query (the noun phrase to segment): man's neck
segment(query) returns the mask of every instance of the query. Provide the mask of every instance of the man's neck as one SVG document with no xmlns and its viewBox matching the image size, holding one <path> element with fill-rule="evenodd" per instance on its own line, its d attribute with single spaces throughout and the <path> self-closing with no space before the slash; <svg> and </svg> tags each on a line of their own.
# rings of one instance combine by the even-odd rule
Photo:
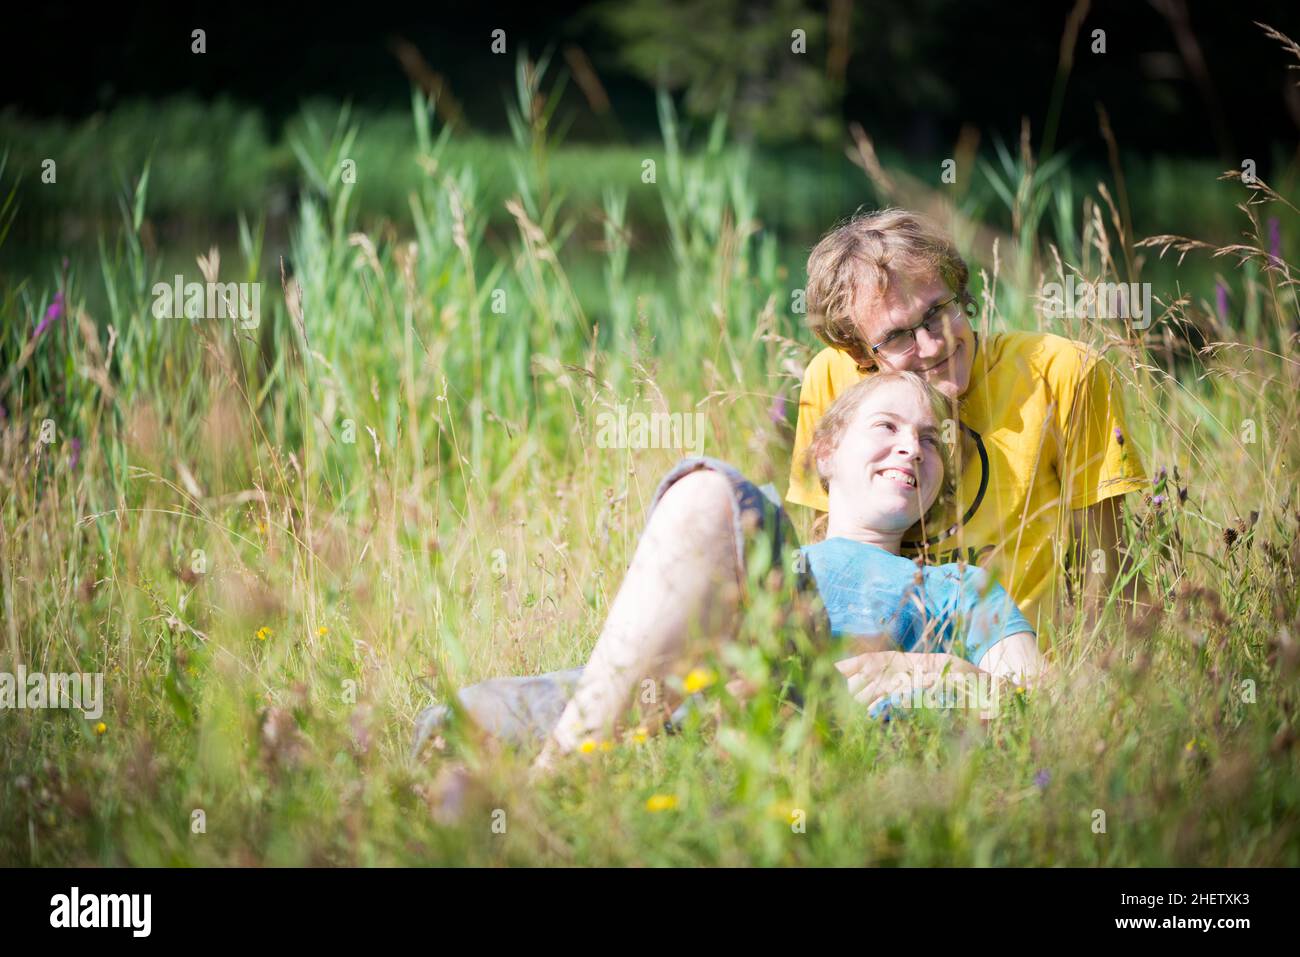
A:
<svg viewBox="0 0 1300 957">
<path fill-rule="evenodd" d="M 976 383 L 981 377 L 981 339 L 978 332 L 972 331 L 973 338 L 972 357 L 966 388 L 958 398 L 958 405 L 964 404 L 973 393 Z"/>
</svg>

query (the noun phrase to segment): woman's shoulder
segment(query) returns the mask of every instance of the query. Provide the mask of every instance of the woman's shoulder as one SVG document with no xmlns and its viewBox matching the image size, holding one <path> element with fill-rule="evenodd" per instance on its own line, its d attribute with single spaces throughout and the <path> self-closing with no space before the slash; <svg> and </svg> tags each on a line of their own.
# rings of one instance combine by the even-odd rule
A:
<svg viewBox="0 0 1300 957">
<path fill-rule="evenodd" d="M 911 574 L 916 573 L 913 560 L 892 553 L 880 547 L 842 537 L 831 537 L 812 544 L 801 546 L 801 550 L 810 560 L 824 564 L 870 566 L 874 573 Z"/>
<path fill-rule="evenodd" d="M 925 566 L 925 574 L 928 584 L 940 584 L 947 587 L 960 587 L 977 595 L 982 595 L 996 586 L 996 582 L 987 570 L 978 565 L 967 562 L 950 562 Z"/>
</svg>

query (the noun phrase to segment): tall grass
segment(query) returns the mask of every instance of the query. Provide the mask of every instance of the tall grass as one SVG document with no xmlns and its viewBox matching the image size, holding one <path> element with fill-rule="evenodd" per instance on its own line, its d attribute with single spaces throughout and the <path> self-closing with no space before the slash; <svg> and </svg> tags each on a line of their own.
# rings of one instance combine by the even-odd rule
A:
<svg viewBox="0 0 1300 957">
<path fill-rule="evenodd" d="M 558 176 L 542 65 L 521 63 L 512 117 L 510 235 L 493 242 L 487 186 L 420 96 L 411 101 L 418 183 L 406 196 L 412 229 L 364 232 L 341 162 L 366 142 L 366 128 L 348 114 L 302 127 L 290 140 L 305 184 L 281 275 L 264 268 L 260 219 L 241 223 L 239 260 L 204 259 L 208 276 L 264 283 L 260 326 L 152 316 L 152 283 L 171 279 L 142 238 L 156 162 L 120 195 L 120 227 L 102 240 L 98 271 L 53 268 L 5 286 L 1 542 L 5 669 L 105 673 L 103 727 L 63 711 L 0 713 L 0 861 L 24 864 L 816 863 L 821 864 L 1299 864 L 1295 677 L 1300 662 L 1296 295 L 1289 265 L 1272 251 L 1268 217 L 1296 217 L 1295 206 L 1264 184 L 1204 183 L 1239 211 L 1246 239 L 1232 248 L 1126 235 L 1103 194 L 1035 194 L 1032 173 L 1000 160 L 1006 198 L 1044 196 L 1018 224 L 1013 274 L 979 263 L 988 328 L 1044 328 L 1102 344 L 1125 380 L 1134 442 L 1151 468 L 1169 469 L 1129 509 L 1137 564 L 1159 598 L 1159 613 L 1125 629 L 1112 607 L 1092 629 L 1067 611 L 1051 639 L 1065 682 L 1053 692 L 1013 698 L 987 728 L 961 714 L 921 712 L 890 726 L 867 721 L 830 690 L 790 714 L 770 691 L 745 710 L 711 687 L 720 724 L 694 718 L 683 733 L 582 756 L 550 783 L 527 785 L 523 757 L 460 741 L 469 770 L 408 753 L 412 717 L 433 693 L 491 675 L 530 673 L 585 661 L 632 550 L 656 481 L 679 452 L 599 448 L 594 417 L 614 407 L 707 414 L 707 450 L 784 489 L 799 370 L 815 349 L 791 303 L 802 278 L 782 269 L 772 238 L 757 228 L 752 155 L 727 144 L 722 121 L 691 151 L 665 98 L 655 183 L 641 183 L 641 164 L 600 185 L 601 244 L 594 254 L 575 239 L 575 210 Z M 1228 311 L 1205 284 L 1157 289 L 1167 314 L 1148 332 L 1094 323 L 1050 327 L 1033 309 L 1036 288 L 1057 266 L 1090 278 L 1120 279 L 1121 248 L 1222 263 Z M 675 282 L 664 284 L 627 233 L 631 190 L 651 190 L 663 212 Z M 765 683 L 781 610 L 761 594 L 725 663 Z M 595 257 L 608 308 L 593 312 L 570 280 Z M 108 307 L 88 314 L 92 288 Z"/>
</svg>

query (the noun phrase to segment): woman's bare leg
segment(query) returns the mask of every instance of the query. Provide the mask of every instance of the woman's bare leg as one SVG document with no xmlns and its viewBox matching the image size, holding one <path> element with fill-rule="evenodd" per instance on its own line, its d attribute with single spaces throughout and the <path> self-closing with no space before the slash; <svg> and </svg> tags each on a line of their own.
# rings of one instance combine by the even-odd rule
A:
<svg viewBox="0 0 1300 957">
<path fill-rule="evenodd" d="M 658 682 L 692 648 L 688 646 L 693 636 L 717 641 L 733 640 L 738 632 L 741 579 L 733 520 L 733 490 L 726 477 L 710 470 L 697 470 L 678 480 L 666 491 L 653 512 L 575 692 L 535 763 L 540 768 L 549 767 L 556 757 L 574 750 L 585 739 L 606 739 L 646 678 Z"/>
</svg>

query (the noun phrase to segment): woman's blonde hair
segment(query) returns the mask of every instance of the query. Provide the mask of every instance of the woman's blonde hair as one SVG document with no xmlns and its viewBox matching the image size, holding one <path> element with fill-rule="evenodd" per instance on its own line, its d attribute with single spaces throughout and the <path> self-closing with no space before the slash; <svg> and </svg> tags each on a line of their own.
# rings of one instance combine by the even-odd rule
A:
<svg viewBox="0 0 1300 957">
<path fill-rule="evenodd" d="M 826 344 L 849 354 L 863 370 L 874 370 L 877 365 L 854 317 L 854 307 L 864 294 L 885 295 L 892 276 L 917 277 L 939 275 L 968 310 L 974 306 L 968 291 L 969 268 L 948 236 L 928 221 L 906 210 L 891 208 L 872 213 L 858 213 L 834 227 L 814 247 L 807 262 L 808 282 L 806 292 L 807 321 L 812 331 Z"/>
<path fill-rule="evenodd" d="M 821 468 L 821 461 L 830 457 L 838 447 L 844 433 L 864 401 L 880 387 L 893 382 L 905 383 L 915 389 L 931 409 L 937 422 L 941 423 L 941 440 L 938 444 L 943 471 L 938 496 L 922 518 L 925 525 L 937 522 L 944 508 L 955 499 L 957 483 L 955 445 L 958 440 L 956 429 L 942 428 L 944 422 L 958 422 L 951 401 L 916 373 L 909 371 L 883 371 L 869 375 L 839 395 L 819 421 L 806 453 L 805 467 L 814 470 L 820 479 L 823 490 L 829 491 L 828 481 Z M 946 441 L 950 433 L 953 442 Z"/>
</svg>

